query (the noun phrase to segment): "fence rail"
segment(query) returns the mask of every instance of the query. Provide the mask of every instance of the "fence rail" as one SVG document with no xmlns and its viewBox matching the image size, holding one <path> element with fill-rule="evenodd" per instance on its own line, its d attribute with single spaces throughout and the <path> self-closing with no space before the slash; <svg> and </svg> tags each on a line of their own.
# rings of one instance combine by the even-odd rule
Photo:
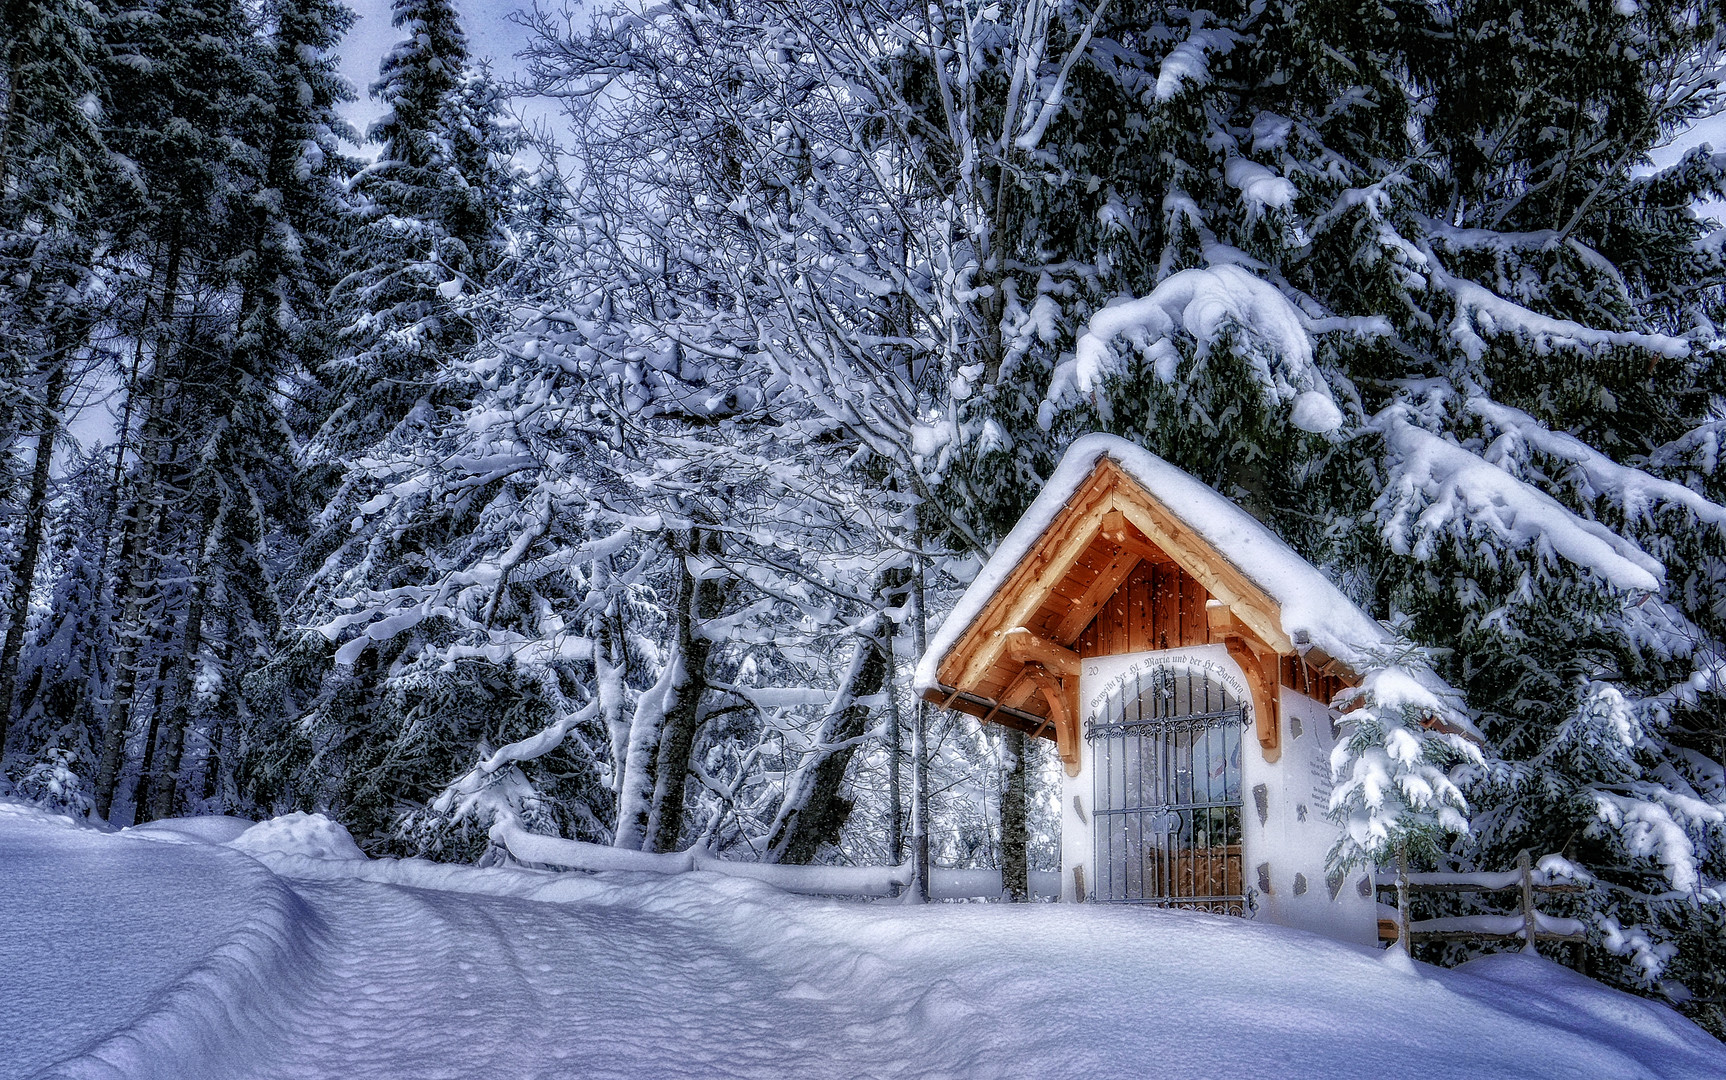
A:
<svg viewBox="0 0 1726 1080">
<path fill-rule="evenodd" d="M 1396 874 L 1378 874 L 1377 887 L 1396 889 L 1396 919 L 1379 919 L 1380 940 L 1394 940 L 1407 953 L 1414 941 L 1511 940 L 1523 942 L 1523 952 L 1536 952 L 1536 942 L 1580 942 L 1586 939 L 1585 926 L 1577 919 L 1547 915 L 1535 907 L 1536 894 L 1577 894 L 1589 892 L 1589 885 L 1570 881 L 1555 881 L 1542 870 L 1539 878 L 1528 849 L 1519 852 L 1516 870 L 1469 874 L 1441 873 L 1408 873 L 1405 856 L 1399 855 Z M 1509 915 L 1482 914 L 1411 921 L 1409 900 L 1412 895 L 1469 892 L 1491 893 L 1518 890 L 1519 896 L 1518 913 Z"/>
<path fill-rule="evenodd" d="M 491 838 L 521 864 L 587 871 L 634 871 L 669 875 L 700 871 L 756 880 L 789 892 L 811 895 L 887 897 L 912 884 L 913 868 L 910 861 L 896 866 L 806 866 L 735 861 L 718 858 L 702 847 L 659 855 L 531 833 L 514 823 L 500 822 L 491 829 Z M 1001 871 L 987 869 L 930 869 L 929 895 L 933 899 L 997 898 L 1004 894 Z M 1033 897 L 1060 899 L 1061 886 L 1059 873 L 1031 870 L 1028 884 Z"/>
</svg>

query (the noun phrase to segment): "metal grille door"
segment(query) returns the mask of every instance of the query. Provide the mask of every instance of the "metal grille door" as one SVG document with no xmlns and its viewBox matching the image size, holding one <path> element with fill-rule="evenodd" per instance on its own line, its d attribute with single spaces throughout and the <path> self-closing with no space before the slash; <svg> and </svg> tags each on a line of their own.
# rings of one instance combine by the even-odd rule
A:
<svg viewBox="0 0 1726 1080">
<path fill-rule="evenodd" d="M 1247 716 L 1241 702 L 1216 682 L 1173 665 L 1144 672 L 1112 695 L 1088 730 L 1095 779 L 1096 899 L 1244 915 L 1241 772 L 1242 735 Z"/>
</svg>

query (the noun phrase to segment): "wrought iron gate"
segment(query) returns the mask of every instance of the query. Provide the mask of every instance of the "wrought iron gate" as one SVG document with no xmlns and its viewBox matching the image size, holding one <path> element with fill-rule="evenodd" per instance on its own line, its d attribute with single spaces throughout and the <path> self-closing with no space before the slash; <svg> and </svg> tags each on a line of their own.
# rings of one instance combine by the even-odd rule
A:
<svg viewBox="0 0 1726 1080">
<path fill-rule="evenodd" d="M 1096 899 L 1244 915 L 1241 771 L 1242 735 L 1247 716 L 1242 703 L 1217 682 L 1176 665 L 1147 670 L 1112 694 L 1088 729 L 1095 783 L 1093 807 L 1096 836 Z"/>
</svg>

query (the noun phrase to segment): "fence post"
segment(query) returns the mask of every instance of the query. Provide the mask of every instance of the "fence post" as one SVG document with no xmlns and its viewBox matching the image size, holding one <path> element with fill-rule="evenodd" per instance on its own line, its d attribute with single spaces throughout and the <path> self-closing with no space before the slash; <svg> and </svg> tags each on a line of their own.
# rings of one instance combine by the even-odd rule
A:
<svg viewBox="0 0 1726 1080">
<path fill-rule="evenodd" d="M 1518 854 L 1517 867 L 1521 877 L 1521 901 L 1524 929 L 1525 944 L 1522 951 L 1526 954 L 1539 955 L 1536 943 L 1537 921 L 1538 915 L 1534 906 L 1534 895 L 1531 859 L 1528 849 L 1524 848 Z"/>
<path fill-rule="evenodd" d="M 1411 943 L 1408 892 L 1407 847 L 1405 841 L 1398 846 L 1397 863 L 1398 943 L 1406 955 L 1411 955 Z"/>
</svg>

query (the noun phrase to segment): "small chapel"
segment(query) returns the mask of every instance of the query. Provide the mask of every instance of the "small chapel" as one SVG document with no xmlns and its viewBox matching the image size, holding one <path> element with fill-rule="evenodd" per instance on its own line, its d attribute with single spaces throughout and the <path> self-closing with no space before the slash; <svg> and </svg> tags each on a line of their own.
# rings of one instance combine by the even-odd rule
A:
<svg viewBox="0 0 1726 1080">
<path fill-rule="evenodd" d="M 915 674 L 917 691 L 932 703 L 1053 741 L 1064 769 L 1061 830 L 1062 899 L 1185 908 L 1265 920 L 1359 943 L 1376 942 L 1381 934 L 1370 868 L 1344 875 L 1326 871 L 1339 828 L 1325 816 L 1331 791 L 1330 755 L 1344 721 L 1329 704 L 1390 647 L 1391 634 L 1254 517 L 1198 479 L 1123 439 L 1095 434 L 1079 440 L 932 638 Z"/>
</svg>

